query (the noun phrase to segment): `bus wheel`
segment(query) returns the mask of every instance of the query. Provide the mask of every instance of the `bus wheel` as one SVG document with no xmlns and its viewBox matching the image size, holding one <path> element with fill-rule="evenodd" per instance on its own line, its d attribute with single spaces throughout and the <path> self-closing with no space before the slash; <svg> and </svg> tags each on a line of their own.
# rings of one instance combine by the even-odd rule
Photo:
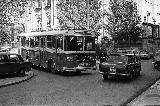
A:
<svg viewBox="0 0 160 106">
<path fill-rule="evenodd" d="M 57 73 L 57 71 L 55 67 L 55 63 L 53 62 L 51 62 L 50 67 L 50 71 L 53 73 Z"/>
</svg>

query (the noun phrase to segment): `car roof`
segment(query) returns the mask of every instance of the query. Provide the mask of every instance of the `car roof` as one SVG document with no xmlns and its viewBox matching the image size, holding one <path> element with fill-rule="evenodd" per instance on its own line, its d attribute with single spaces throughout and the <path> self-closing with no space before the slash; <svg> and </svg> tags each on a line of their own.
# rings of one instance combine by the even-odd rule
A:
<svg viewBox="0 0 160 106">
<path fill-rule="evenodd" d="M 20 55 L 16 53 L 14 53 L 13 53 L 4 52 L 0 53 L 0 55 Z"/>
</svg>

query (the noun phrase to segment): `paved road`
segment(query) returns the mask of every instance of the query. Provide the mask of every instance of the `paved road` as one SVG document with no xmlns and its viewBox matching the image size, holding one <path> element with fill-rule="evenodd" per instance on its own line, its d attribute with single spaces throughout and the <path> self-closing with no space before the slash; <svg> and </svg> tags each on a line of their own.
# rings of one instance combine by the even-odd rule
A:
<svg viewBox="0 0 160 106">
<path fill-rule="evenodd" d="M 153 65 L 151 64 L 151 60 L 145 60 L 147 61 L 142 61 L 142 73 L 140 77 L 135 79 L 131 81 L 127 80 L 124 78 L 111 78 L 108 80 L 104 81 L 101 76 L 102 75 L 97 74 L 98 70 L 89 72 L 85 72 L 80 75 L 75 75 L 73 74 L 64 76 L 62 75 L 56 75 L 46 72 L 34 70 L 33 72 L 37 75 L 36 76 L 30 80 L 27 81 L 22 83 L 6 87 L 0 88 L 0 104 L 3 105 L 42 105 L 73 106 L 90 106 L 105 105 L 109 104 L 114 105 L 119 105 L 123 103 L 134 95 L 140 90 L 146 87 L 152 83 L 153 82 L 159 77 L 160 77 L 160 72 L 153 69 Z"/>
</svg>

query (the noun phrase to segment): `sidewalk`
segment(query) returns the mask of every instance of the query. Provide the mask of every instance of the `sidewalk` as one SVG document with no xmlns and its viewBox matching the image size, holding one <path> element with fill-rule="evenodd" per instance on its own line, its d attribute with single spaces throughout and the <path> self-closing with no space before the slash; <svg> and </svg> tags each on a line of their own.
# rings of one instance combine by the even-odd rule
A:
<svg viewBox="0 0 160 106">
<path fill-rule="evenodd" d="M 144 92 L 139 96 L 134 99 L 134 100 L 127 104 L 127 105 L 132 106 L 140 106 L 153 105 L 151 106 L 156 105 L 160 105 L 160 80 L 157 81 L 157 82 Z"/>
<path fill-rule="evenodd" d="M 25 74 L 27 75 L 23 77 L 16 77 L 8 78 L 4 78 L 0 79 L 0 88 L 3 87 L 15 84 L 28 80 L 34 76 L 34 73 L 31 71 Z"/>
</svg>

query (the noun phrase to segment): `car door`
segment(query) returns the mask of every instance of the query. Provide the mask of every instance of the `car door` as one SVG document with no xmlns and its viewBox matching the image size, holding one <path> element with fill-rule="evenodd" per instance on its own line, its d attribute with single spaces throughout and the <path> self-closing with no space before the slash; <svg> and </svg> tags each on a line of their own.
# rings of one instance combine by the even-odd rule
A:
<svg viewBox="0 0 160 106">
<path fill-rule="evenodd" d="M 8 70 L 8 65 L 6 64 L 7 58 L 7 56 L 5 55 L 0 55 L 0 75 L 7 73 L 8 73 L 9 69 Z"/>
<path fill-rule="evenodd" d="M 19 61 L 18 55 L 14 54 L 10 54 L 9 56 L 8 54 L 9 59 L 7 65 L 8 63 L 9 73 L 13 73 L 19 71 L 20 63 L 20 59 Z"/>
</svg>

